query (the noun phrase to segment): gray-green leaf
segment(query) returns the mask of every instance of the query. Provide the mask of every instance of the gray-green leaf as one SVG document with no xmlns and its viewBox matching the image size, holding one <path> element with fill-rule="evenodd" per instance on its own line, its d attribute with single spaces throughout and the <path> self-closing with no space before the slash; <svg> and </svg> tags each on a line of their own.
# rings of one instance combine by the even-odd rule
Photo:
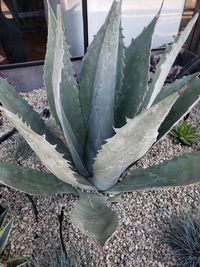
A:
<svg viewBox="0 0 200 267">
<path fill-rule="evenodd" d="M 118 111 L 120 103 L 122 96 L 122 83 L 124 76 L 123 71 L 124 73 L 125 59 L 125 54 L 126 48 L 123 42 L 123 39 L 124 37 L 122 33 L 122 29 L 120 26 L 120 31 L 118 48 L 118 52 L 117 69 L 116 85 L 115 94 L 115 127 L 117 127 L 118 115 Z"/>
<path fill-rule="evenodd" d="M 161 91 L 156 98 L 153 104 L 155 104 L 162 100 L 163 99 L 167 97 L 175 92 L 179 91 L 182 87 L 186 86 L 189 87 L 190 85 L 190 84 L 195 77 L 199 75 L 197 74 L 193 74 L 191 75 L 182 77 L 181 79 L 177 79 L 172 83 L 168 84 L 164 86 L 163 87 Z M 190 88 L 187 89 L 190 90 Z"/>
<path fill-rule="evenodd" d="M 117 228 L 118 222 L 117 214 L 112 210 L 106 206 L 107 197 L 93 194 L 87 194 L 80 191 L 80 199 L 72 211 L 71 215 L 71 219 L 74 224 L 85 234 L 94 240 L 98 244 L 103 247 L 106 242 L 111 236 Z"/>
<path fill-rule="evenodd" d="M 175 42 L 168 46 L 165 51 L 161 56 L 160 60 L 157 66 L 156 67 L 156 71 L 154 75 L 152 76 L 152 80 L 149 87 L 147 94 L 144 100 L 143 107 L 147 108 L 151 107 L 154 101 L 161 90 L 172 66 L 180 50 L 187 39 L 197 19 L 199 14 L 196 14 L 191 20 L 188 24 L 184 30 L 180 35 L 180 36 L 175 39 Z"/>
<path fill-rule="evenodd" d="M 161 187 L 182 186 L 200 182 L 200 151 L 189 154 L 185 155 L 181 157 L 170 160 L 163 163 L 146 169 L 130 170 L 128 171 L 127 175 L 124 179 L 111 189 L 106 192 L 112 194 L 118 194 L 124 192 L 131 192 L 136 190 L 153 189 Z"/>
<path fill-rule="evenodd" d="M 187 86 L 188 84 L 188 87 L 178 99 L 175 103 L 167 116 L 161 125 L 159 129 L 159 134 L 157 140 L 161 139 L 161 138 L 169 132 L 174 126 L 179 121 L 199 102 L 200 98 L 200 78 L 196 77 L 191 81 L 192 82 L 185 85 Z"/>
<path fill-rule="evenodd" d="M 53 145 L 57 145 L 56 150 L 63 154 L 65 154 L 67 150 L 67 149 L 64 143 L 55 136 L 51 130 L 47 127 L 46 126 L 44 122 L 38 113 L 29 105 L 27 101 L 20 96 L 15 89 L 15 88 L 8 83 L 6 79 L 0 78 L 0 100 L 7 110 L 13 113 L 18 115 L 26 125 L 30 126 L 33 131 L 40 135 L 45 135 L 48 142 Z"/>
<path fill-rule="evenodd" d="M 72 155 L 76 169 L 83 175 L 87 176 L 88 173 L 83 163 L 83 150 L 85 142 L 85 131 L 84 122 L 79 101 L 77 84 L 73 75 L 73 71 L 72 64 L 70 58 L 69 48 L 65 40 L 64 30 L 63 26 L 61 8 L 58 4 L 57 17 L 56 42 L 54 59 L 52 79 L 53 87 L 53 92 L 55 104 L 56 111 L 70 151 Z"/>
<path fill-rule="evenodd" d="M 52 79 L 53 69 L 54 56 L 55 52 L 56 38 L 56 25 L 57 27 L 56 19 L 55 15 L 48 1 L 47 0 L 48 4 L 48 38 L 46 54 L 45 58 L 44 71 L 44 82 L 47 93 L 47 98 L 50 106 L 51 112 L 57 123 L 61 128 L 60 123 L 56 111 L 54 98 L 53 91 Z"/>
<path fill-rule="evenodd" d="M 32 195 L 55 194 L 68 193 L 78 195 L 78 191 L 75 188 L 59 179 L 52 174 L 46 173 L 31 169 L 16 165 L 12 163 L 2 162 L 0 160 L 0 182 L 5 185 L 15 189 Z"/>
<path fill-rule="evenodd" d="M 130 46 L 126 49 L 125 58 L 125 65 L 123 75 L 122 85 L 121 92 L 121 102 L 118 109 L 117 114 L 117 127 L 123 126 L 126 122 L 126 117 L 130 118 L 134 118 L 141 110 L 143 101 L 148 88 L 149 74 L 149 66 L 151 51 L 152 38 L 156 23 L 159 17 L 160 11 L 156 16 L 151 22 L 142 32 L 136 39 L 131 42 Z"/>
<path fill-rule="evenodd" d="M 24 122 L 31 126 L 32 130 L 38 133 L 39 134 L 44 134 L 45 132 L 45 125 L 39 114 L 40 113 L 35 112 L 31 106 L 27 103 L 28 102 L 21 97 L 16 91 L 14 87 L 9 84 L 6 80 L 0 77 L 0 100 L 5 107 L 11 112 L 20 116 Z"/>
<path fill-rule="evenodd" d="M 82 68 L 80 74 L 80 93 L 79 91 L 80 100 L 83 111 L 85 121 L 86 125 L 88 122 L 91 105 L 92 96 L 96 73 L 98 67 L 100 54 L 109 22 L 110 22 L 110 18 L 111 14 L 116 7 L 116 1 L 114 1 L 112 6 L 111 10 L 110 10 L 105 22 L 98 32 L 94 37 L 94 39 L 88 48 L 87 52 L 85 55 L 83 59 L 83 63 Z"/>
<path fill-rule="evenodd" d="M 167 115 L 172 106 L 178 97 L 178 93 L 174 93 L 174 94 L 163 100 L 156 105 L 155 104 L 152 108 L 141 113 L 133 119 L 128 119 L 126 125 L 121 128 L 116 129 L 116 134 L 112 138 L 108 139 L 106 144 L 103 145 L 101 149 L 98 153 L 94 165 L 94 175 L 93 182 L 98 188 L 102 190 L 106 190 L 110 188 L 116 184 L 119 178 L 126 168 L 132 164 L 140 158 L 146 153 L 156 140 L 158 133 L 158 129 L 163 121 Z"/>
<path fill-rule="evenodd" d="M 1 109 L 4 115 L 26 140 L 30 146 L 36 153 L 47 169 L 51 172 L 58 178 L 74 186 L 77 186 L 83 189 L 90 190 L 95 188 L 88 182 L 86 178 L 73 171 L 68 161 L 63 158 L 63 155 L 56 151 L 56 146 L 51 145 L 46 139 L 44 134 L 44 136 L 39 135 L 35 132 L 28 126 L 16 115 L 12 113 L 5 109 Z"/>
<path fill-rule="evenodd" d="M 105 23 L 97 35 L 95 40 L 88 52 L 82 72 L 85 72 L 87 68 L 90 69 L 94 69 L 90 72 L 84 74 L 88 76 L 89 81 L 87 80 L 82 81 L 83 73 L 80 77 L 80 96 L 82 100 L 82 106 L 86 107 L 88 104 L 90 114 L 88 124 L 88 134 L 86 150 L 86 155 L 88 168 L 92 173 L 92 165 L 97 149 L 99 149 L 104 140 L 110 137 L 114 134 L 113 128 L 114 124 L 115 89 L 116 85 L 117 66 L 118 54 L 118 48 L 120 27 L 121 1 L 114 1 L 111 10 Z M 92 57 L 94 48 L 99 55 L 99 56 Z M 92 62 L 92 66 L 88 66 L 91 62 L 86 59 L 90 55 Z M 86 85 L 90 85 L 90 88 L 85 90 Z M 88 112 L 87 108 L 83 108 L 84 112 Z M 86 93 L 86 97 L 82 95 Z"/>
</svg>

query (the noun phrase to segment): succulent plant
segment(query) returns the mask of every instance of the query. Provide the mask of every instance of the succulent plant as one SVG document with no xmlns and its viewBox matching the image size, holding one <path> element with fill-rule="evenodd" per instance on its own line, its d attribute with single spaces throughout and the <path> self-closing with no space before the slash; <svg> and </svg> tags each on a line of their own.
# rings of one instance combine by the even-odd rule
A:
<svg viewBox="0 0 200 267">
<path fill-rule="evenodd" d="M 185 145 L 190 145 L 199 141 L 200 137 L 200 136 L 197 132 L 197 128 L 192 126 L 186 121 L 181 121 L 174 127 L 170 133 L 175 139 L 177 141 Z"/>
<path fill-rule="evenodd" d="M 19 257 L 14 259 L 10 259 L 9 254 L 8 252 L 8 255 L 4 255 L 5 248 L 7 244 L 10 233 L 12 228 L 13 222 L 11 219 L 4 227 L 4 224 L 7 216 L 8 210 L 6 210 L 1 214 L 0 219 L 0 266 L 5 267 L 13 267 L 22 266 L 22 264 L 26 263 L 27 259 L 26 257 Z"/>
<path fill-rule="evenodd" d="M 73 209 L 71 215 L 72 222 L 83 232 L 101 246 L 111 237 L 118 224 L 117 213 L 105 205 L 119 194 L 154 187 L 183 185 L 200 182 L 200 152 L 195 152 L 146 169 L 131 170 L 130 166 L 139 159 L 157 142 L 172 129 L 175 124 L 199 101 L 200 89 L 200 80 L 196 74 L 177 80 L 163 89 L 163 85 L 176 57 L 198 18 L 198 13 L 194 16 L 185 29 L 165 51 L 161 56 L 150 82 L 149 68 L 152 37 L 156 23 L 159 18 L 160 10 L 151 22 L 136 39 L 132 41 L 129 47 L 124 47 L 121 25 L 121 1 L 117 0 L 113 3 L 105 22 L 90 45 L 84 58 L 82 68 L 78 82 L 75 80 L 68 46 L 65 39 L 61 8 L 59 4 L 56 17 L 49 5 L 48 43 L 44 71 L 44 77 L 46 90 L 51 113 L 63 134 L 65 139 L 59 137 L 54 132 L 54 127 L 49 127 L 39 115 L 15 90 L 6 80 L 0 78 L 0 100 L 4 105 L 1 109 L 3 114 L 14 126 L 37 154 L 50 173 L 45 173 L 4 162 L 0 162 L 0 181 L 8 186 L 30 194 L 67 193 L 79 196 L 78 202 Z"/>
<path fill-rule="evenodd" d="M 200 266 L 200 216 L 197 214 L 183 214 L 183 213 L 178 216 L 174 217 L 170 224 L 170 229 L 168 229 L 165 235 L 165 242 L 171 247 L 173 255 L 177 257 L 178 265 L 176 266 L 185 267 L 196 267 Z"/>
</svg>

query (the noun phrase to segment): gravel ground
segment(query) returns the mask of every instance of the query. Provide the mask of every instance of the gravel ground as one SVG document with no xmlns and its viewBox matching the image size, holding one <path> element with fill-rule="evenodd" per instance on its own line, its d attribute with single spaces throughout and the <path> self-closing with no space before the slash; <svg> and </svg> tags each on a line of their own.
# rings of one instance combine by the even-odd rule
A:
<svg viewBox="0 0 200 267">
<path fill-rule="evenodd" d="M 32 206 L 26 195 L 7 188 L 0 188 L 1 205 L 10 209 L 10 216 L 14 218 L 14 227 L 11 236 L 11 249 L 13 254 L 24 255 L 42 255 L 43 251 L 54 248 L 60 245 L 58 216 L 64 208 L 64 219 L 63 228 L 65 245 L 68 247 L 73 244 L 79 251 L 85 251 L 90 262 L 85 266 L 104 267 L 119 267 L 124 266 L 131 267 L 156 266 L 160 267 L 177 266 L 177 262 L 169 248 L 163 243 L 163 232 L 170 223 L 171 216 L 177 214 L 181 211 L 197 210 L 199 205 L 200 185 L 189 185 L 191 186 L 179 187 L 169 189 L 149 190 L 124 194 L 120 203 L 111 205 L 113 209 L 117 210 L 119 215 L 120 223 L 117 230 L 105 247 L 104 252 L 99 251 L 90 240 L 82 235 L 71 223 L 69 217 L 70 211 L 76 200 L 74 197 L 67 195 L 36 197 L 33 198 L 37 206 L 38 212 L 38 223 L 36 221 Z M 137 167 L 147 167 L 182 154 L 196 150 L 200 150 L 200 142 L 190 147 L 174 143 L 171 137 L 168 136 L 156 145 L 137 163 Z M 40 169 L 44 169 L 39 159 L 24 145 L 22 145 L 22 139 L 16 134 L 0 145 L 0 160 L 17 162 L 23 165 Z M 47 105 L 45 91 L 41 89 L 30 93 L 26 93 L 25 96 L 29 101 L 40 113 Z M 191 112 L 188 121 L 197 127 L 200 133 L 200 103 Z M 10 128 L 5 119 L 0 127 L 0 136 Z"/>
</svg>

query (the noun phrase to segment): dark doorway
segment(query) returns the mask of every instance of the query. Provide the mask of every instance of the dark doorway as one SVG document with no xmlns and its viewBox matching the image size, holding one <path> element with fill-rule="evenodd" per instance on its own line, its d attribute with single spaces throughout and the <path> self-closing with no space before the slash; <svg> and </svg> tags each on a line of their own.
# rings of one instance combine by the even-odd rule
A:
<svg viewBox="0 0 200 267">
<path fill-rule="evenodd" d="M 46 47 L 47 31 L 46 20 L 43 3 L 43 0 L 0 0 L 0 64 L 7 64 L 38 60 L 43 60 L 45 55 Z"/>
</svg>

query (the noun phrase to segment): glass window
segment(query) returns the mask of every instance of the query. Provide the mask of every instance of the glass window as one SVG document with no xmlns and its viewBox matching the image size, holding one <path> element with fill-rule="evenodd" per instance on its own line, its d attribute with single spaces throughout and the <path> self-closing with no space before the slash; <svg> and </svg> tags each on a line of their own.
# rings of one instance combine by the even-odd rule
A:
<svg viewBox="0 0 200 267">
<path fill-rule="evenodd" d="M 182 30 L 187 24 L 192 17 L 197 4 L 197 0 L 186 0 L 185 3 L 184 11 L 183 12 L 182 19 L 180 27 L 180 30 Z"/>
<path fill-rule="evenodd" d="M 13 63 L 28 62 L 39 60 L 44 60 L 46 51 L 47 33 L 47 0 L 0 0 L 0 65 Z M 97 32 L 104 21 L 113 0 L 48 0 L 56 13 L 56 6 L 58 1 L 61 3 L 66 31 L 66 38 L 71 47 L 70 50 L 73 58 L 83 56 L 85 48 L 83 44 L 87 44 L 87 37 L 89 37 L 89 44 L 93 39 L 93 37 Z M 157 48 L 173 41 L 174 36 L 185 26 L 191 17 L 197 4 L 197 0 L 166 0 L 164 4 L 159 22 L 156 27 L 153 42 L 153 48 Z M 151 0 L 123 0 L 122 11 L 122 25 L 124 29 L 125 40 L 125 44 L 129 45 L 131 39 L 136 37 L 142 30 L 152 19 L 160 8 L 162 0 L 153 1 Z M 88 6 L 88 10 L 82 7 L 82 3 L 84 3 L 84 7 Z M 88 15 L 88 26 L 86 19 Z M 85 27 L 85 32 L 83 29 L 83 24 Z M 84 24 L 83 17 L 85 18 Z"/>
<path fill-rule="evenodd" d="M 46 38 L 47 32 L 46 25 L 46 21 L 44 13 L 43 0 L 37 1 L 32 0 L 27 1 L 23 0 L 0 0 L 0 40 L 1 48 L 0 53 L 2 57 L 1 64 L 16 63 L 43 59 L 45 54 L 46 46 Z"/>
<path fill-rule="evenodd" d="M 122 11 L 122 26 L 124 30 L 125 40 L 125 44 L 128 45 L 133 37 L 135 39 L 142 30 L 152 19 L 161 6 L 162 0 L 157 1 L 147 0 L 134 1 L 132 0 L 123 0 Z M 178 33 L 185 1 L 183 0 L 176 0 L 176 2 L 173 0 L 168 0 L 164 2 L 164 4 L 160 19 L 156 27 L 154 37 L 153 44 L 153 48 L 157 48 L 163 45 L 173 41 L 173 36 Z M 112 0 L 88 0 L 88 14 L 89 36 L 89 41 L 91 42 L 94 36 L 102 24 L 105 19 L 107 13 L 112 3 Z"/>
<path fill-rule="evenodd" d="M 73 57 L 76 57 L 83 56 L 84 52 L 83 28 L 82 13 L 82 1 L 80 0 L 60 0 L 63 12 L 64 21 L 66 29 L 66 38 L 71 47 L 70 51 Z M 56 6 L 56 1 L 54 0 L 50 0 L 51 5 L 55 12 Z M 47 0 L 45 2 L 45 10 L 47 7 Z"/>
<path fill-rule="evenodd" d="M 47 33 L 47 0 L 0 0 L 0 64 L 6 64 L 26 62 L 40 60 L 44 60 L 46 51 Z M 60 0 L 62 6 L 65 25 L 66 25 L 66 37 L 71 47 L 72 57 L 83 56 L 84 50 L 83 34 L 82 11 L 81 0 Z M 55 11 L 57 0 L 50 0 L 50 1 Z"/>
<path fill-rule="evenodd" d="M 186 0 L 185 7 L 188 11 L 194 9 L 196 5 L 197 0 Z"/>
</svg>

